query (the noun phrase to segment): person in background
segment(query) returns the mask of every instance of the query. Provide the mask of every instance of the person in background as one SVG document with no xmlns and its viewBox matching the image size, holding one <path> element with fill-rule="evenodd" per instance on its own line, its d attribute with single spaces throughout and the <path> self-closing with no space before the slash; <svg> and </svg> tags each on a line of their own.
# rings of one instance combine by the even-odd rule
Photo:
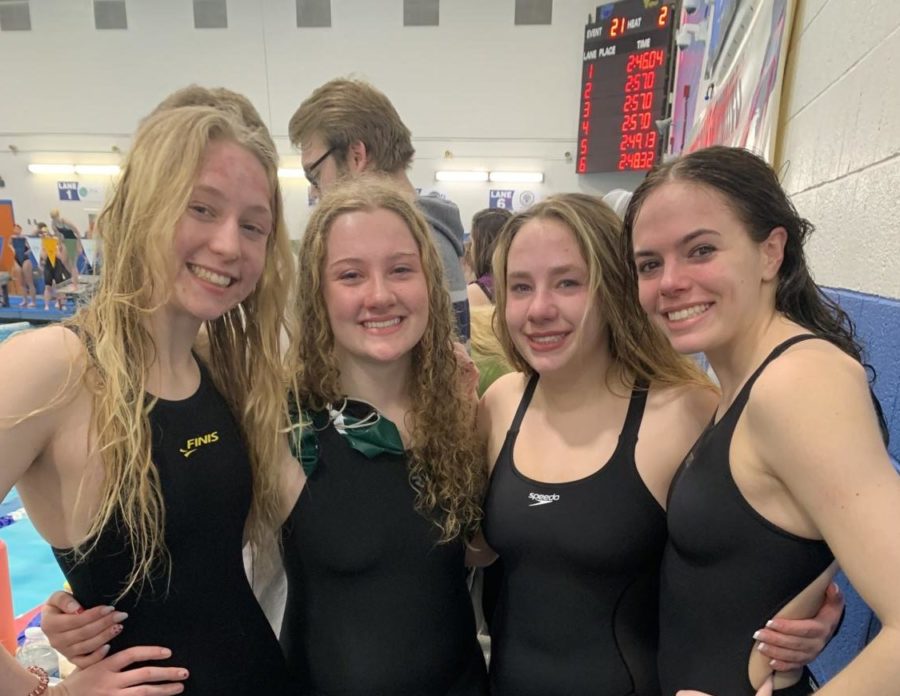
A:
<svg viewBox="0 0 900 696">
<path fill-rule="evenodd" d="M 478 212 L 473 216 L 471 225 L 472 259 L 472 266 L 474 279 L 467 287 L 468 296 L 470 307 L 492 305 L 494 301 L 493 278 L 491 267 L 491 261 L 497 238 L 503 226 L 513 214 L 506 209 L 494 208 L 488 208 Z"/>
<path fill-rule="evenodd" d="M 469 338 L 469 311 L 462 265 L 464 231 L 457 205 L 436 194 L 419 195 L 407 175 L 415 151 L 411 141 L 411 134 L 387 96 L 364 81 L 340 78 L 332 80 L 316 89 L 300 106 L 291 118 L 288 129 L 291 143 L 301 150 L 302 165 L 309 183 L 318 194 L 325 194 L 337 181 L 366 172 L 381 173 L 414 201 L 426 219 L 442 262 L 444 275 L 455 313 L 458 338 L 465 343 Z"/>
<path fill-rule="evenodd" d="M 472 244 L 471 235 L 469 238 L 465 240 L 463 247 L 464 249 L 462 258 L 463 272 L 467 285 L 475 280 L 473 266 L 474 268 L 474 261 L 472 255 Z"/>
<path fill-rule="evenodd" d="M 22 234 L 22 227 L 15 223 L 10 241 L 14 250 L 15 257 L 11 271 L 11 276 L 18 286 L 23 297 L 23 308 L 36 307 L 36 289 L 33 276 L 34 270 L 27 241 Z"/>
<path fill-rule="evenodd" d="M 896 590 L 900 568 L 900 481 L 887 456 L 884 418 L 870 388 L 860 346 L 848 317 L 812 280 L 802 246 L 814 227 L 797 213 L 770 166 L 758 156 L 740 148 L 714 147 L 684 155 L 653 170 L 635 191 L 625 217 L 626 249 L 631 262 L 628 292 L 638 292 L 645 314 L 681 354 L 704 352 L 721 386 L 721 399 L 676 475 L 668 497 L 668 538 L 662 564 L 659 666 L 664 695 L 704 692 L 718 696 L 750 695 L 772 672 L 748 634 L 773 611 L 788 617 L 810 612 L 835 569 L 835 559 L 884 625 L 877 637 L 818 693 L 851 696 L 900 694 L 900 593 Z M 810 693 L 809 676 L 798 671 L 775 677 L 776 696 Z"/>
<path fill-rule="evenodd" d="M 498 552 L 504 563 L 503 578 L 491 627 L 490 688 L 499 696 L 541 696 L 569 694 L 660 696 L 657 668 L 659 566 L 666 540 L 666 501 L 674 471 L 716 408 L 717 391 L 693 361 L 676 353 L 643 312 L 623 259 L 621 221 L 600 199 L 584 194 L 555 194 L 514 216 L 503 228 L 493 258 L 498 336 L 516 372 L 500 378 L 485 393 L 479 409 L 479 431 L 486 440 L 491 473 L 483 526 L 487 544 L 473 543 L 472 560 L 488 561 Z M 781 668 L 793 668 L 818 654 L 841 614 L 832 600 L 816 620 L 791 622 L 775 619 L 769 628 L 761 628 L 769 614 L 747 632 L 748 642 L 758 628 L 767 658 L 787 661 Z M 690 634 L 680 638 L 690 646 Z"/>
<path fill-rule="evenodd" d="M 129 620 L 125 631 L 118 622 L 90 649 L 89 664 L 50 690 L 62 694 L 176 694 L 188 687 L 193 695 L 292 693 L 283 654 L 245 576 L 241 552 L 245 535 L 258 548 L 275 548 L 276 532 L 299 493 L 300 473 L 283 434 L 288 422 L 279 336 L 286 327 L 286 300 L 295 278 L 282 211 L 275 144 L 248 100 L 232 92 L 194 87 L 176 94 L 140 124 L 117 187 L 100 216 L 107 264 L 92 301 L 65 323 L 21 334 L 0 345 L 0 382 L 14 385 L 24 370 L 34 374 L 26 386 L 0 394 L 0 489 L 4 494 L 15 483 L 35 528 L 51 543 L 75 596 L 64 610 L 78 611 L 79 603 L 93 608 L 62 620 L 78 624 Z M 26 673 L 6 654 L 0 656 L 0 695 L 36 695 L 46 692 L 46 676 Z M 43 367 L 37 374 L 28 367 L 38 353 Z"/>
<path fill-rule="evenodd" d="M 65 308 L 65 298 L 57 294 L 59 285 L 72 277 L 64 261 L 65 248 L 61 239 L 44 222 L 37 224 L 36 233 L 43 240 L 55 240 L 55 254 L 53 258 L 44 243 L 42 243 L 39 262 L 43 270 L 44 290 L 44 309 L 50 311 L 54 302 L 57 309 L 61 311 Z"/>
<path fill-rule="evenodd" d="M 82 247 L 80 241 L 80 233 L 77 227 L 70 221 L 61 217 L 59 209 L 50 210 L 51 226 L 58 239 L 60 240 L 61 256 L 64 263 L 70 270 L 71 274 L 73 290 L 77 290 L 79 283 L 78 261 L 82 252 Z"/>
<path fill-rule="evenodd" d="M 471 354 L 480 374 L 477 392 L 479 396 L 498 378 L 512 369 L 505 357 L 494 330 L 493 279 L 491 268 L 491 259 L 498 236 L 503 226 L 512 214 L 505 209 L 491 208 L 477 212 L 473 217 L 471 225 L 471 260 L 474 279 L 467 286 L 470 310 L 471 332 Z"/>
</svg>

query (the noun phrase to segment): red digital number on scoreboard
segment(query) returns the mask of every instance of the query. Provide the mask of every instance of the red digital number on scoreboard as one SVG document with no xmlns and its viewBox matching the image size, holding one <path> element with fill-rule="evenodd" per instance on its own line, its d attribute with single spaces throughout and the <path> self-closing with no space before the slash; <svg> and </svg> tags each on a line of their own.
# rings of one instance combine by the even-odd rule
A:
<svg viewBox="0 0 900 696">
<path fill-rule="evenodd" d="M 657 19 L 657 27 L 665 27 L 668 21 L 670 13 L 670 7 L 667 5 L 665 5 L 660 8 Z"/>
<path fill-rule="evenodd" d="M 625 95 L 622 107 L 621 135 L 619 147 L 620 153 L 617 170 L 638 170 L 649 169 L 655 162 L 658 139 L 658 134 L 654 128 L 653 117 L 655 98 L 654 88 L 657 82 L 657 74 L 664 65 L 666 57 L 664 49 L 652 49 L 629 55 L 626 67 Z M 668 20 L 668 6 L 664 6 L 660 12 L 658 22 L 662 27 Z"/>
<path fill-rule="evenodd" d="M 594 64 L 592 63 L 588 67 L 585 83 L 582 95 L 582 112 L 579 133 L 579 146 L 578 161 L 576 169 L 577 173 L 585 173 L 587 166 L 587 158 L 589 149 L 590 119 L 592 107 L 591 104 L 591 96 L 593 88 Z"/>
<path fill-rule="evenodd" d="M 611 20 L 609 34 L 609 38 L 615 38 L 622 35 L 625 31 L 626 27 L 626 21 L 624 17 L 616 17 Z"/>
</svg>

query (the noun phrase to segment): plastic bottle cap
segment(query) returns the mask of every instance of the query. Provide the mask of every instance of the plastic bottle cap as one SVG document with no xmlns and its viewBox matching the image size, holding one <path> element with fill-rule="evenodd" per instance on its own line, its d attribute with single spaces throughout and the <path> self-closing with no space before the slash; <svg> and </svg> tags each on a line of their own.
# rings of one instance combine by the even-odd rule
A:
<svg viewBox="0 0 900 696">
<path fill-rule="evenodd" d="M 24 635 L 26 640 L 46 640 L 46 636 L 40 627 L 30 627 L 25 629 Z"/>
</svg>

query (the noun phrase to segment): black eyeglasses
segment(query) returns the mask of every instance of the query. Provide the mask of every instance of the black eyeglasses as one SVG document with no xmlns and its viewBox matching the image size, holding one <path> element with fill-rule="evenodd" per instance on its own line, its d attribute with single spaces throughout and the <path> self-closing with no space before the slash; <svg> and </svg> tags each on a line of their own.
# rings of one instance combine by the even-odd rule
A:
<svg viewBox="0 0 900 696">
<path fill-rule="evenodd" d="M 318 188 L 318 177 L 315 173 L 316 169 L 325 161 L 325 159 L 335 151 L 336 147 L 330 147 L 327 151 L 308 167 L 304 167 L 304 173 L 308 181 L 312 187 Z"/>
</svg>

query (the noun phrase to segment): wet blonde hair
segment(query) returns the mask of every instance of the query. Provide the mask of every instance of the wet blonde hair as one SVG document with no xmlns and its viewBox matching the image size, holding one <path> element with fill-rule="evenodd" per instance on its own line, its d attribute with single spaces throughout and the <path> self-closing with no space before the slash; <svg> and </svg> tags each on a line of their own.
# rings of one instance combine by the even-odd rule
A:
<svg viewBox="0 0 900 696">
<path fill-rule="evenodd" d="M 530 376 L 535 372 L 515 346 L 505 319 L 508 294 L 507 281 L 507 261 L 511 245 L 522 226 L 532 220 L 554 220 L 566 226 L 572 233 L 588 269 L 589 287 L 606 329 L 611 372 L 622 381 L 621 387 L 631 388 L 630 380 L 674 386 L 689 384 L 711 388 L 711 383 L 693 361 L 676 353 L 668 340 L 650 321 L 639 302 L 636 278 L 633 272 L 633 264 L 626 256 L 621 220 L 600 198 L 580 193 L 566 193 L 552 196 L 513 216 L 501 232 L 492 259 L 496 308 L 493 327 L 508 359 L 514 368 Z"/>
<path fill-rule="evenodd" d="M 324 298 L 324 269 L 329 231 L 340 216 L 359 211 L 387 210 L 401 217 L 419 249 L 428 295 L 428 319 L 424 334 L 412 351 L 411 404 L 408 421 L 411 439 L 408 467 L 410 479 L 417 491 L 416 510 L 434 520 L 442 532 L 441 542 L 473 532 L 481 516 L 480 503 L 486 481 L 483 450 L 473 434 L 475 402 L 464 391 L 461 369 L 454 353 L 454 324 L 449 297 L 444 285 L 442 265 L 425 220 L 407 197 L 389 184 L 369 175 L 344 182 L 322 199 L 311 216 L 299 250 L 299 275 L 302 283 L 297 294 L 296 315 L 303 328 L 295 356 L 295 385 L 298 401 L 305 408 L 320 410 L 343 399 L 340 371 L 335 352 L 335 342 Z"/>
<path fill-rule="evenodd" d="M 247 445 L 253 473 L 253 492 L 248 524 L 249 537 L 261 549 L 272 545 L 280 519 L 278 457 L 281 433 L 286 427 L 285 375 L 279 349 L 279 333 L 292 327 L 284 324 L 287 295 L 295 278 L 277 175 L 278 156 L 272 138 L 260 121 L 248 123 L 242 114 L 253 106 L 242 96 L 228 92 L 210 94 L 207 105 L 182 105 L 175 99 L 167 109 L 158 109 L 142 122 L 113 192 L 96 223 L 103 243 L 104 265 L 92 302 L 67 322 L 86 344 L 85 382 L 93 397 L 92 426 L 104 473 L 100 502 L 85 542 L 74 551 L 81 559 L 93 549 L 102 530 L 116 519 L 135 559 L 120 596 L 142 586 L 160 567 L 170 569 L 164 534 L 165 509 L 157 470 L 152 461 L 149 415 L 156 401 L 147 395 L 147 374 L 157 352 L 146 320 L 171 296 L 173 285 L 172 249 L 176 225 L 187 208 L 200 167 L 211 142 L 232 142 L 251 152 L 265 169 L 271 195 L 270 203 L 274 224 L 267 241 L 267 258 L 260 280 L 248 297 L 219 318 L 205 323 L 207 366 L 215 384 L 233 411 Z"/>
</svg>

